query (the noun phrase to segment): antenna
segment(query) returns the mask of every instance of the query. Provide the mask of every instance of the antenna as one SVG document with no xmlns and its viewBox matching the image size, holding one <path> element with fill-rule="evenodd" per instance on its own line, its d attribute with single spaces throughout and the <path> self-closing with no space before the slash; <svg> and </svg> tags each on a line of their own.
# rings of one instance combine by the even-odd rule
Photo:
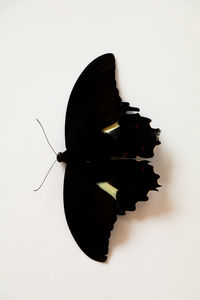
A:
<svg viewBox="0 0 200 300">
<path fill-rule="evenodd" d="M 36 118 L 36 120 L 39 124 L 43 132 L 47 142 L 52 150 L 57 157 L 57 154 L 56 152 L 50 143 L 50 142 L 44 129 L 44 128 L 39 120 Z M 52 169 L 57 160 L 57 158 L 56 159 L 51 166 L 47 172 L 42 182 L 37 189 L 34 189 L 34 191 L 37 191 L 41 188 L 45 181 L 48 175 Z"/>
<path fill-rule="evenodd" d="M 50 143 L 46 133 L 43 126 L 42 125 L 40 121 L 36 118 L 36 120 L 39 124 L 43 132 L 47 142 L 52 150 L 55 154 L 56 156 L 57 154 L 56 152 Z"/>
<path fill-rule="evenodd" d="M 37 191 L 41 188 L 45 181 L 48 175 L 53 167 L 57 160 L 58 159 L 56 159 L 51 166 L 45 176 L 42 182 L 37 189 L 34 189 L 34 191 Z"/>
</svg>

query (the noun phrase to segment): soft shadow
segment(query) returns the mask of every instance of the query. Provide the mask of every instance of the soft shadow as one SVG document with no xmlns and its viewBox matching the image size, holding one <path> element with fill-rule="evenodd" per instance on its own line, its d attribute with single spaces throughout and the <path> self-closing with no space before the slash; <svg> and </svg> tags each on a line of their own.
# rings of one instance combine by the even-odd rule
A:
<svg viewBox="0 0 200 300">
<path fill-rule="evenodd" d="M 159 188 L 159 192 L 154 191 L 148 192 L 149 200 L 146 202 L 141 202 L 137 203 L 135 212 L 127 212 L 125 216 L 118 216 L 117 221 L 111 234 L 109 246 L 109 251 L 107 263 L 109 263 L 109 259 L 112 257 L 112 253 L 117 247 L 126 242 L 128 242 L 128 239 L 134 235 L 133 228 L 133 224 L 134 220 L 138 222 L 148 218 L 157 217 L 163 215 L 169 214 L 173 209 L 172 203 L 170 201 L 168 194 L 168 187 L 170 183 L 170 174 L 173 167 L 173 160 L 171 155 L 166 149 L 166 145 L 161 144 L 160 146 L 155 148 L 155 154 L 154 158 L 150 159 L 150 164 L 153 165 L 155 173 L 159 174 L 160 176 L 159 182 L 162 186 Z"/>
</svg>

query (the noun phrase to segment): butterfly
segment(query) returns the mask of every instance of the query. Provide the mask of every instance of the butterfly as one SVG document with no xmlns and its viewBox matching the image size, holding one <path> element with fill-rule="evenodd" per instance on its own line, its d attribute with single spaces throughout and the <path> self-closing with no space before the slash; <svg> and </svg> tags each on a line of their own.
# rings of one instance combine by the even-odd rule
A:
<svg viewBox="0 0 200 300">
<path fill-rule="evenodd" d="M 144 201 L 148 199 L 147 193 L 151 190 L 157 190 L 159 175 L 155 174 L 153 168 L 147 160 L 137 158 L 148 158 L 154 155 L 153 151 L 155 146 L 160 144 L 159 137 L 160 130 L 151 128 L 150 124 L 151 120 L 140 115 L 138 108 L 131 107 L 128 102 L 123 102 L 116 87 L 115 72 L 115 56 L 111 53 L 107 53 L 94 59 L 83 71 L 77 80 L 72 90 L 67 107 L 65 126 L 65 132 L 66 150 L 57 154 L 57 161 L 66 163 L 64 183 L 64 207 L 66 219 L 70 230 L 77 244 L 86 255 L 92 259 L 103 263 L 107 258 L 110 234 L 118 215 L 124 215 L 126 211 L 135 211 L 137 201 Z"/>
</svg>

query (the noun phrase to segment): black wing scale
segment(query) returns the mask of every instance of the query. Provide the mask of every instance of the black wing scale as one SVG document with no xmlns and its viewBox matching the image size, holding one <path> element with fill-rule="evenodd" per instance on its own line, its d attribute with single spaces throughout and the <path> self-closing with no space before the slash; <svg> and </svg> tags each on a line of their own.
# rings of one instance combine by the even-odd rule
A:
<svg viewBox="0 0 200 300">
<path fill-rule="evenodd" d="M 64 185 L 64 205 L 67 222 L 70 229 L 75 240 L 84 253 L 93 259 L 101 262 L 105 261 L 107 257 L 110 233 L 116 220 L 116 215 L 117 213 L 115 200 L 107 193 L 100 188 L 98 186 L 86 172 L 84 167 L 68 165 L 66 170 Z"/>
<path fill-rule="evenodd" d="M 82 143 L 88 132 L 93 134 L 115 122 L 118 121 L 120 114 L 122 101 L 119 95 L 118 89 L 116 88 L 115 73 L 115 62 L 114 55 L 109 53 L 101 56 L 96 59 L 88 65 L 79 77 L 71 93 L 67 109 L 65 128 L 66 147 L 76 151 Z"/>
<path fill-rule="evenodd" d="M 151 190 L 155 190 L 159 186 L 157 180 L 159 176 L 153 172 L 153 167 L 146 161 L 140 161 L 124 158 L 152 157 L 154 147 L 160 143 L 158 139 L 160 129 L 152 129 L 150 125 L 150 119 L 142 117 L 137 113 L 127 114 L 127 111 L 139 111 L 139 109 L 130 107 L 129 103 L 121 101 L 115 79 L 115 59 L 113 54 L 109 53 L 97 58 L 88 65 L 79 77 L 75 84 L 70 96 L 66 114 L 65 135 L 67 151 L 58 155 L 58 160 L 67 162 L 64 184 L 64 205 L 66 218 L 71 232 L 78 245 L 90 258 L 102 262 L 107 258 L 109 238 L 118 214 L 125 214 L 125 210 L 135 210 L 135 204 L 139 201 L 144 201 L 148 200 L 147 193 Z M 116 199 L 101 189 L 96 183 L 106 181 L 117 189 Z M 119 127 L 108 133 L 102 132 L 104 128 L 116 122 L 120 123 Z M 111 160 L 112 156 L 119 157 L 115 160 Z"/>
</svg>

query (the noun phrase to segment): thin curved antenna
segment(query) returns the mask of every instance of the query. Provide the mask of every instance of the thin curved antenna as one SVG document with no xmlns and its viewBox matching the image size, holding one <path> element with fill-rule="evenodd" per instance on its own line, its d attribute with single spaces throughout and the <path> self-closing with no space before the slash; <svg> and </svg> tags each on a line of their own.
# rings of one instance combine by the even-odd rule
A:
<svg viewBox="0 0 200 300">
<path fill-rule="evenodd" d="M 36 120 L 39 124 L 40 125 L 43 132 L 45 136 L 47 142 L 52 150 L 55 154 L 56 155 L 58 154 L 56 152 L 50 143 L 46 133 L 40 121 L 36 118 Z"/>
<path fill-rule="evenodd" d="M 45 176 L 42 182 L 38 188 L 36 189 L 33 190 L 36 191 L 37 191 L 41 188 L 47 177 L 53 167 L 57 160 L 58 159 L 56 159 L 51 166 Z"/>
</svg>

